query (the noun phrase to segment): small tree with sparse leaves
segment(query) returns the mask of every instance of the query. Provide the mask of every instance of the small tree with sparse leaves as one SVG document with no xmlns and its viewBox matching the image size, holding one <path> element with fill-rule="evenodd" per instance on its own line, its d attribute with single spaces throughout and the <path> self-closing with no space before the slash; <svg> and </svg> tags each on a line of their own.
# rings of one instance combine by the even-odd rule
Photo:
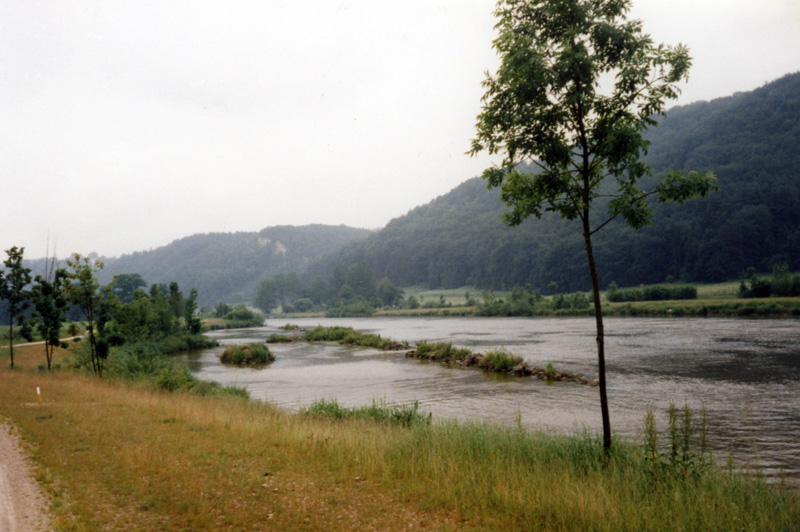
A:
<svg viewBox="0 0 800 532">
<path fill-rule="evenodd" d="M 502 199 L 512 210 L 504 216 L 508 225 L 517 225 L 532 215 L 538 217 L 550 210 L 567 219 L 580 221 L 592 285 L 596 321 L 599 381 L 604 447 L 608 452 L 612 442 L 606 389 L 604 333 L 598 277 L 591 236 L 619 216 L 636 229 L 648 224 L 651 211 L 649 197 L 681 203 L 696 196 L 704 196 L 716 187 L 713 174 L 669 172 L 658 185 L 648 189 L 640 188 L 640 180 L 650 175 L 650 166 L 641 160 L 649 145 L 642 132 L 655 124 L 667 101 L 679 95 L 678 83 L 686 79 L 691 62 L 687 47 L 655 45 L 638 20 L 627 20 L 631 0 L 499 0 L 496 10 L 498 36 L 493 44 L 501 59 L 499 70 L 484 81 L 483 108 L 477 119 L 477 135 L 469 152 L 474 155 L 482 151 L 502 155 L 502 163 L 483 172 L 489 187 L 500 187 Z M 524 161 L 536 169 L 531 174 L 518 170 Z M 607 212 L 598 212 L 597 203 L 607 203 Z"/>
</svg>

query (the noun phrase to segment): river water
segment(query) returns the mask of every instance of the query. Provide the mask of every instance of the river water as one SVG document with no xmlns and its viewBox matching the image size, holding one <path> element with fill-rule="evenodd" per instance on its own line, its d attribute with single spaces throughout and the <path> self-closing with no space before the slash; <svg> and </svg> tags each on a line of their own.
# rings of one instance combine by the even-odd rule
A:
<svg viewBox="0 0 800 532">
<path fill-rule="evenodd" d="M 607 318 L 606 323 L 606 356 L 611 425 L 616 434 L 641 441 L 643 422 L 648 405 L 654 409 L 661 429 L 666 429 L 666 411 L 671 401 L 682 408 L 686 403 L 698 414 L 703 404 L 708 412 L 710 441 L 718 463 L 724 463 L 730 452 L 739 466 L 757 466 L 773 480 L 783 475 L 795 483 L 800 482 L 800 322 L 793 320 Z M 598 388 L 572 383 L 550 384 L 531 378 L 493 376 L 472 368 L 450 368 L 405 358 L 403 354 L 328 344 L 294 343 L 269 346 L 278 360 L 264 369 L 224 367 L 217 357 L 222 347 L 180 356 L 199 378 L 247 388 L 252 396 L 292 410 L 320 399 L 337 399 L 343 406 L 361 406 L 376 400 L 392 404 L 418 401 L 422 411 L 432 413 L 435 418 L 477 419 L 506 424 L 521 422 L 527 427 L 572 432 L 587 430 L 601 432 Z M 597 375 L 594 318 L 549 319 L 456 317 L 452 318 L 319 318 L 290 320 L 301 327 L 342 325 L 401 341 L 449 342 L 476 351 L 503 348 L 540 367 L 552 362 L 556 369 L 596 379 Z M 271 321 L 263 328 L 211 332 L 222 344 L 262 341 L 287 321 Z"/>
</svg>

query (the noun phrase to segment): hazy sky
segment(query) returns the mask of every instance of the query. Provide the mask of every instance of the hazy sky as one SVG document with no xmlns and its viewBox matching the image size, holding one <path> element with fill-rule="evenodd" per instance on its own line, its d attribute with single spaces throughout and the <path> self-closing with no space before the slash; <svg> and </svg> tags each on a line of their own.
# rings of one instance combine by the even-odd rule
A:
<svg viewBox="0 0 800 532">
<path fill-rule="evenodd" d="M 480 105 L 482 74 L 499 64 L 492 49 L 494 1 L 447 0 L 281 1 L 124 0 L 70 1 L 0 0 L 0 213 L 0 249 L 25 245 L 27 258 L 43 257 L 48 236 L 61 257 L 72 251 L 110 256 L 158 247 L 197 232 L 254 231 L 272 225 L 321 223 L 376 228 L 447 191 L 491 165 L 489 157 L 466 157 Z M 800 68 L 800 1 L 791 0 L 634 0 L 634 13 L 657 42 L 688 44 L 695 61 L 680 104 L 748 91 Z"/>
</svg>

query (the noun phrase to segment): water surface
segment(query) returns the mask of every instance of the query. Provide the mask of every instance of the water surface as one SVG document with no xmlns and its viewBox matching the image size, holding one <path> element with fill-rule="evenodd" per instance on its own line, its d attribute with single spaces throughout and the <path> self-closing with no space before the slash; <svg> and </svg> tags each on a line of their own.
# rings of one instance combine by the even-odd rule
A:
<svg viewBox="0 0 800 532">
<path fill-rule="evenodd" d="M 606 323 L 607 372 L 611 422 L 616 434 L 640 439 L 646 407 L 653 406 L 663 429 L 670 400 L 698 411 L 704 404 L 710 419 L 711 442 L 721 463 L 731 449 L 738 462 L 754 464 L 756 454 L 765 473 L 775 478 L 784 472 L 796 482 L 800 475 L 800 324 L 797 320 L 607 318 Z M 601 431 L 598 388 L 571 383 L 550 384 L 530 378 L 492 376 L 471 368 L 449 368 L 405 358 L 402 354 L 328 344 L 292 344 L 270 345 L 278 360 L 264 369 L 234 368 L 221 365 L 217 357 L 222 348 L 182 356 L 199 378 L 247 387 L 252 397 L 292 409 L 319 399 L 336 399 L 345 406 L 360 406 L 379 399 L 391 403 L 419 402 L 421 409 L 438 417 L 485 420 L 509 424 L 521 419 L 523 425 L 572 432 L 579 430 Z M 540 367 L 552 362 L 557 369 L 592 378 L 597 378 L 594 318 L 535 319 L 458 317 L 454 318 L 322 318 L 290 320 L 303 327 L 342 325 L 401 341 L 449 342 L 478 351 L 502 347 Z M 262 341 L 286 321 L 269 321 L 264 328 L 211 332 L 222 344 Z"/>
</svg>

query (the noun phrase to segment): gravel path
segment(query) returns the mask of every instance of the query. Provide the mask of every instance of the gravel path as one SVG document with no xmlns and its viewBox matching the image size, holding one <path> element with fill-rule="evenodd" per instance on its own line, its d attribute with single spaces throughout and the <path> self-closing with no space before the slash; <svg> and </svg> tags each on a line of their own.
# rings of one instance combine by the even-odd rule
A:
<svg viewBox="0 0 800 532">
<path fill-rule="evenodd" d="M 0 423 L 0 532 L 43 532 L 53 529 L 46 507 L 46 500 L 40 488 L 31 475 L 30 463 L 20 443 L 18 434 L 8 425 Z"/>
</svg>

